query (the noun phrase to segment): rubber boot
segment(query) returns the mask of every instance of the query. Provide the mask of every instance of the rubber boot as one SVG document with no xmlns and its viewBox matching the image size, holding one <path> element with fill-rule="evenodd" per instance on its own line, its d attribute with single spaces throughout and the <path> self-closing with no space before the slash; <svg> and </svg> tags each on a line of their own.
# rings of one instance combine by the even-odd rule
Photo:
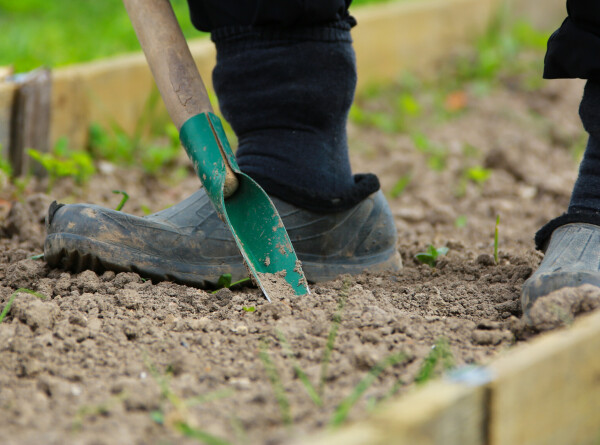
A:
<svg viewBox="0 0 600 445">
<path fill-rule="evenodd" d="M 556 290 L 566 287 L 577 287 L 583 284 L 600 285 L 600 82 L 589 80 L 586 85 L 579 111 L 582 123 L 589 134 L 589 140 L 579 170 L 579 175 L 574 187 L 567 213 L 549 222 L 537 232 L 535 239 L 536 248 L 545 252 L 545 256 L 540 266 L 530 278 L 524 283 L 521 298 L 522 306 L 526 319 L 533 304 L 540 298 Z"/>
<path fill-rule="evenodd" d="M 543 261 L 535 272 L 523 285 L 521 299 L 523 311 L 526 317 L 534 303 L 540 298 L 545 296 L 554 291 L 566 287 L 577 287 L 587 283 L 600 287 L 600 227 L 596 225 L 583 223 L 571 223 L 560 226 L 553 231 L 547 247 Z"/>
<path fill-rule="evenodd" d="M 76 271 L 90 269 L 100 272 L 106 270 L 138 272 L 141 276 L 158 281 L 172 281 L 199 287 L 214 287 L 222 274 L 230 273 L 234 282 L 247 276 L 247 271 L 230 231 L 218 217 L 203 188 L 185 200 L 166 210 L 144 217 L 138 217 L 114 210 L 86 204 L 61 205 L 55 203 L 50 207 L 47 219 L 47 236 L 44 247 L 44 257 L 49 265 Z M 331 280 L 340 274 L 358 274 L 364 272 L 398 272 L 402 266 L 396 245 L 396 231 L 391 213 L 383 195 L 380 190 L 349 210 L 327 214 L 308 211 L 273 197 L 308 281 L 315 282 Z"/>
</svg>

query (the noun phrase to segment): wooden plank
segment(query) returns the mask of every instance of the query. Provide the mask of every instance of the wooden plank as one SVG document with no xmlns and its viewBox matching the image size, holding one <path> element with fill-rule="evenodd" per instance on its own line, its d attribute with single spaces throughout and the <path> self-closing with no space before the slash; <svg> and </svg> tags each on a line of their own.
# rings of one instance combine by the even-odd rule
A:
<svg viewBox="0 0 600 445">
<path fill-rule="evenodd" d="M 315 440 L 311 439 L 310 443 L 314 445 L 382 445 L 386 444 L 407 445 L 484 445 L 486 438 L 486 418 L 487 394 L 484 386 L 459 384 L 445 381 L 437 381 L 416 390 L 385 406 L 366 420 L 349 426 L 335 433 L 324 434 Z M 308 443 L 305 439 L 298 443 Z"/>
<path fill-rule="evenodd" d="M 73 148 L 86 147 L 89 127 L 93 123 L 97 123 L 106 128 L 117 125 L 127 133 L 132 135 L 140 123 L 141 117 L 146 110 L 156 89 L 151 73 L 142 54 L 138 53 L 54 70 L 54 85 L 52 101 L 53 114 L 50 140 L 54 143 L 61 137 L 66 136 Z M 200 39 L 190 42 L 190 49 L 202 76 L 209 88 L 211 84 L 211 72 L 215 62 L 215 54 L 214 45 L 207 39 Z M 162 120 L 167 123 L 168 117 L 162 101 L 158 100 L 154 114 L 164 116 Z"/>
<path fill-rule="evenodd" d="M 10 132 L 12 112 L 16 87 L 13 83 L 0 83 L 0 155 L 3 160 L 8 160 L 8 153 L 10 141 Z"/>
<path fill-rule="evenodd" d="M 571 328 L 553 332 L 515 349 L 493 363 L 489 368 L 496 376 L 490 386 L 490 445 L 539 444 L 575 444 L 579 445 L 600 443 L 600 310 L 595 313 L 577 320 Z"/>
<path fill-rule="evenodd" d="M 29 172 L 30 158 L 25 150 L 32 148 L 42 152 L 48 151 L 50 117 L 51 77 L 49 69 L 42 68 L 13 78 L 17 88 L 12 109 L 10 129 L 9 158 L 12 168 L 13 174 L 18 176 Z"/>
<path fill-rule="evenodd" d="M 353 31 L 354 41 L 359 75 L 358 90 L 369 84 L 376 82 L 389 82 L 397 79 L 404 70 L 420 73 L 433 73 L 436 64 L 447 58 L 453 48 L 459 45 L 468 43 L 485 30 L 500 4 L 500 0 L 433 0 L 429 1 L 394 2 L 366 7 L 353 11 L 359 24 Z"/>
<path fill-rule="evenodd" d="M 552 30 L 558 28 L 567 15 L 566 6 L 566 0 L 507 0 L 509 7 L 509 12 L 513 18 L 522 19 L 526 20 L 539 29 Z"/>
<path fill-rule="evenodd" d="M 0 66 L 0 83 L 6 81 L 6 79 L 12 75 L 14 71 L 12 66 Z"/>
</svg>

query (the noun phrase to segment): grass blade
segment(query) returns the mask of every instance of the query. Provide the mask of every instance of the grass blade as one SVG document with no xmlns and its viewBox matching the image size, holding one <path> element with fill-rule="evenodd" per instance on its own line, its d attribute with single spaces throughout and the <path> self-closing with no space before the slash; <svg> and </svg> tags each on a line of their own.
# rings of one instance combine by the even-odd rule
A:
<svg viewBox="0 0 600 445">
<path fill-rule="evenodd" d="M 282 417 L 283 423 L 288 426 L 292 424 L 292 419 L 289 401 L 285 393 L 285 389 L 283 385 L 278 371 L 269 354 L 267 349 L 268 347 L 267 342 L 261 342 L 259 355 L 274 391 L 276 399 L 278 403 Z"/>
<path fill-rule="evenodd" d="M 446 339 L 440 337 L 436 342 L 429 353 L 425 358 L 417 375 L 414 382 L 418 385 L 422 385 L 433 378 L 439 362 L 442 360 L 443 369 L 450 369 L 454 363 L 453 356 L 450 350 L 449 345 Z"/>
<path fill-rule="evenodd" d="M 184 422 L 177 422 L 175 426 L 177 430 L 187 437 L 202 441 L 205 445 L 231 445 L 230 442 L 212 435 L 206 432 L 192 427 L 188 424 Z"/>
<path fill-rule="evenodd" d="M 499 236 L 499 232 L 500 216 L 498 215 L 496 219 L 495 231 L 494 236 L 494 259 L 496 264 L 498 264 L 498 254 Z"/>
<path fill-rule="evenodd" d="M 115 209 L 117 211 L 121 211 L 125 204 L 129 199 L 129 194 L 124 191 L 117 190 L 113 190 L 112 193 L 116 194 L 120 194 L 123 196 L 120 202 Z"/>
<path fill-rule="evenodd" d="M 303 371 L 295 357 L 289 343 L 282 332 L 279 330 L 277 330 L 277 335 L 284 347 L 285 354 L 293 361 L 293 368 L 296 374 L 300 380 L 303 384 L 309 396 L 318 407 L 323 405 L 322 399 L 317 390 L 312 383 L 305 372 Z"/>
<path fill-rule="evenodd" d="M 342 401 L 334 413 L 330 422 L 330 426 L 337 427 L 345 421 L 350 411 L 355 404 L 381 373 L 387 368 L 396 364 L 400 363 L 406 359 L 406 355 L 400 351 L 399 353 L 393 354 L 387 357 L 374 366 L 368 373 L 355 387 L 352 393 Z"/>
<path fill-rule="evenodd" d="M 7 303 L 4 308 L 0 314 L 0 325 L 9 312 L 12 306 L 13 302 L 16 297 L 18 293 L 22 292 L 31 294 L 41 299 L 45 299 L 46 297 L 44 295 L 32 290 L 25 288 L 19 288 L 11 294 Z"/>
<path fill-rule="evenodd" d="M 218 400 L 229 397 L 233 394 L 233 390 L 228 388 L 215 391 L 209 393 L 197 396 L 190 397 L 184 400 L 184 403 L 188 406 L 192 406 L 207 403 L 213 401 Z"/>
<path fill-rule="evenodd" d="M 323 396 L 325 381 L 327 377 L 328 368 L 341 320 L 341 314 L 346 302 L 347 294 L 347 285 L 343 292 L 345 293 L 339 301 L 337 310 L 333 317 L 332 324 L 328 336 L 327 342 L 322 357 L 318 393 L 321 397 Z"/>
</svg>

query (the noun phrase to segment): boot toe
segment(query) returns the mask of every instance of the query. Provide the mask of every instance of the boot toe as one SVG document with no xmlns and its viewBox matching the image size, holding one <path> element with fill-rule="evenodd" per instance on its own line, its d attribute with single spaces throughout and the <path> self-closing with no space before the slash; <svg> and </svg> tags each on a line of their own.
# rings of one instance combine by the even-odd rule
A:
<svg viewBox="0 0 600 445">
<path fill-rule="evenodd" d="M 537 300 L 556 290 L 567 287 L 578 287 L 584 284 L 589 284 L 600 287 L 600 226 L 584 223 L 572 223 L 559 227 L 553 232 L 543 260 L 539 267 L 529 279 L 523 285 L 521 296 L 522 309 L 526 317 Z"/>
</svg>

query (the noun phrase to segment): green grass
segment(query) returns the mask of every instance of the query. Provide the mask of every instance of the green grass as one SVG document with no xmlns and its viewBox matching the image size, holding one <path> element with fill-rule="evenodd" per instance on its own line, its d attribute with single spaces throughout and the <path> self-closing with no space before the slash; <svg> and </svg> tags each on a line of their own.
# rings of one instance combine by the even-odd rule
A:
<svg viewBox="0 0 600 445">
<path fill-rule="evenodd" d="M 500 216 L 498 215 L 496 219 L 495 229 L 494 234 L 494 259 L 496 264 L 498 264 L 499 260 L 499 255 L 498 251 L 499 243 L 499 234 Z"/>
<path fill-rule="evenodd" d="M 0 27 L 2 34 L 0 41 L 0 65 L 14 65 L 16 71 L 27 71 L 42 65 L 53 67 L 100 58 L 126 52 L 137 51 L 140 47 L 121 0 L 82 1 L 62 0 L 0 0 Z M 197 37 L 202 35 L 191 26 L 186 0 L 171 0 L 186 37 Z"/>
<path fill-rule="evenodd" d="M 121 0 L 0 0 L 0 27 L 2 34 L 0 41 L 0 65 L 14 65 L 16 72 L 24 72 L 43 65 L 53 67 L 91 60 L 133 51 L 138 51 L 140 47 Z M 206 34 L 197 31 L 191 24 L 186 0 L 170 0 L 176 15 L 187 38 L 199 37 Z M 384 0 L 355 0 L 354 5 L 379 2 Z"/>
<path fill-rule="evenodd" d="M 349 281 L 345 281 L 341 291 L 337 309 L 333 316 L 327 340 L 321 359 L 320 373 L 318 384 L 315 385 L 301 367 L 289 342 L 281 330 L 276 330 L 276 334 L 284 353 L 289 360 L 296 376 L 300 380 L 313 403 L 318 407 L 324 407 L 324 395 L 329 366 L 331 358 L 341 321 L 341 317 L 348 295 Z M 377 379 L 382 372 L 388 368 L 406 361 L 407 356 L 400 350 L 387 356 L 372 367 L 364 377 L 358 382 L 349 395 L 344 398 L 335 409 L 329 421 L 329 427 L 337 427 L 345 422 L 351 410 L 369 388 Z M 285 387 L 282 381 L 281 375 L 270 354 L 268 341 L 264 339 L 261 342 L 259 356 L 262 362 L 270 382 L 279 407 L 283 423 L 289 427 L 293 426 L 292 407 L 287 396 Z M 378 400 L 367 400 L 368 405 L 372 408 L 377 405 Z M 394 393 L 403 383 L 399 382 L 393 389 Z"/>
<path fill-rule="evenodd" d="M 0 324 L 1 324 L 9 312 L 15 299 L 19 293 L 27 293 L 35 296 L 41 299 L 45 299 L 46 297 L 40 293 L 26 288 L 19 288 L 11 294 L 8 301 L 0 314 Z"/>
<path fill-rule="evenodd" d="M 171 372 L 169 366 L 165 372 L 162 372 L 145 356 L 146 365 L 152 376 L 160 388 L 162 397 L 161 404 L 161 408 L 150 413 L 150 418 L 159 425 L 165 426 L 174 430 L 186 437 L 197 441 L 206 445 L 231 445 L 231 442 L 211 434 L 203 430 L 192 426 L 189 419 L 191 418 L 188 408 L 197 405 L 220 399 L 232 395 L 232 391 L 228 390 L 215 391 L 211 393 L 185 399 L 180 398 L 170 387 L 170 382 Z M 172 419 L 168 419 L 165 414 L 168 409 L 172 415 Z"/>
<path fill-rule="evenodd" d="M 415 383 L 418 385 L 422 385 L 429 381 L 438 375 L 443 371 L 447 371 L 451 369 L 456 365 L 447 339 L 443 338 L 439 338 L 432 347 L 431 351 L 429 353 L 424 359 L 422 364 L 415 378 Z"/>
</svg>

